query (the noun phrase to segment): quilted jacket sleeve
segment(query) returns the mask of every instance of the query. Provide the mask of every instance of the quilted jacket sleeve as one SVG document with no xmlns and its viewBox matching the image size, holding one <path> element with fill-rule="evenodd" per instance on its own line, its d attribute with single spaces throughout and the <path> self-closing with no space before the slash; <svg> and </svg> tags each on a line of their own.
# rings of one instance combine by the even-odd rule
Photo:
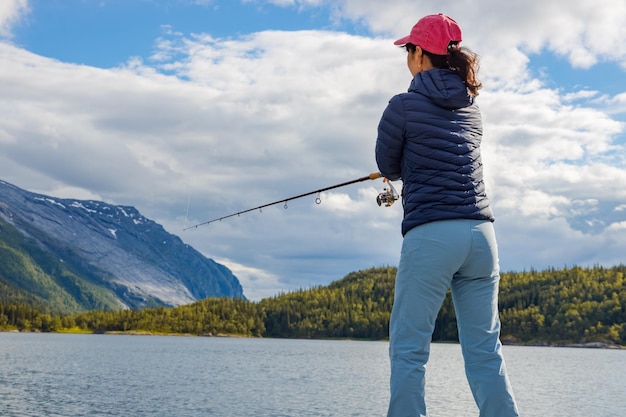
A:
<svg viewBox="0 0 626 417">
<path fill-rule="evenodd" d="M 400 94 L 392 98 L 384 112 L 378 126 L 378 133 L 375 151 L 376 161 L 382 176 L 392 181 L 398 180 L 402 178 L 401 163 L 404 146 L 405 113 Z"/>
</svg>

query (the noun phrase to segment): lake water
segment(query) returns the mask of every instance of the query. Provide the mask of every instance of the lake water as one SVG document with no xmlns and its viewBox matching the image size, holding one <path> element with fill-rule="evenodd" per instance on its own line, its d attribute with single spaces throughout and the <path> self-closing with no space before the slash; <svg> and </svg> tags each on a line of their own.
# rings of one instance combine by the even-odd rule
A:
<svg viewBox="0 0 626 417">
<path fill-rule="evenodd" d="M 0 333 L 0 417 L 76 416 L 145 416 L 296 417 L 316 416 L 359 417 L 384 416 L 387 408 L 389 368 L 386 342 L 138 336 Z M 504 346 L 507 365 L 522 417 L 626 417 L 626 350 L 610 350 Z M 455 344 L 434 344 L 427 370 L 427 402 L 431 417 L 461 417 L 478 415 L 463 373 L 460 347 Z"/>
</svg>

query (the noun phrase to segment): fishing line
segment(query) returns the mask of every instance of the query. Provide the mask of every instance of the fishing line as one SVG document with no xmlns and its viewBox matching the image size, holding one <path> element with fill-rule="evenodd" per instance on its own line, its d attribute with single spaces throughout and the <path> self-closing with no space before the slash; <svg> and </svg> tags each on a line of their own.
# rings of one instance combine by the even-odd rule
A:
<svg viewBox="0 0 626 417">
<path fill-rule="evenodd" d="M 186 214 L 184 222 L 184 226 L 183 230 L 185 230 L 187 229 L 187 225 L 190 207 L 191 188 L 189 182 L 188 183 L 188 198 L 187 205 Z"/>
</svg>

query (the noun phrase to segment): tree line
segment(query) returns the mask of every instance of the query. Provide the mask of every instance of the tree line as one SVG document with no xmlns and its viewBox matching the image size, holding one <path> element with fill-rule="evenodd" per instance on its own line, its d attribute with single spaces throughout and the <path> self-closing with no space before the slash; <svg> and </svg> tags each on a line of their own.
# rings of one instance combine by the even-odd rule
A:
<svg viewBox="0 0 626 417">
<path fill-rule="evenodd" d="M 175 308 L 147 308 L 140 310 L 95 310 L 69 315 L 63 315 L 47 312 L 39 306 L 0 297 L 0 329 L 10 329 L 52 332 L 73 329 L 96 333 L 137 331 L 168 334 L 217 335 L 237 335 L 255 337 L 298 338 L 338 338 L 383 339 L 387 337 L 392 304 L 396 269 L 392 267 L 378 267 L 351 273 L 327 286 L 322 286 L 280 294 L 257 302 L 226 298 L 211 298 Z M 503 339 L 511 342 L 524 343 L 560 343 L 607 342 L 626 345 L 626 265 L 609 268 L 597 266 L 590 268 L 576 267 L 501 273 L 499 304 Z M 448 294 L 438 315 L 433 336 L 434 341 L 458 341 L 454 304 Z"/>
</svg>

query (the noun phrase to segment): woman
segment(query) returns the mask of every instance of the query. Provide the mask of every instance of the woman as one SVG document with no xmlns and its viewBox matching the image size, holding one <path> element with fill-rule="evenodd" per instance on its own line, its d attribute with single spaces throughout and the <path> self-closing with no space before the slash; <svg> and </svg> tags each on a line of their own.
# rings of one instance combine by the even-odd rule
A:
<svg viewBox="0 0 626 417">
<path fill-rule="evenodd" d="M 407 64 L 413 78 L 408 92 L 394 96 L 390 101 L 379 123 L 375 157 L 380 171 L 388 180 L 402 180 L 404 215 L 402 226 L 403 242 L 395 287 L 395 295 L 390 324 L 391 394 L 388 417 L 427 416 L 424 398 L 425 368 L 436 318 L 447 291 L 451 289 L 467 378 L 481 417 L 506 417 L 519 415 L 506 372 L 499 339 L 498 294 L 499 270 L 496 239 L 492 223 L 494 219 L 485 190 L 480 150 L 482 127 L 480 112 L 474 102 L 481 84 L 477 78 L 478 56 L 460 45 L 462 39 L 460 26 L 447 15 L 428 15 L 418 21 L 409 35 L 394 42 L 407 50 Z"/>
</svg>

